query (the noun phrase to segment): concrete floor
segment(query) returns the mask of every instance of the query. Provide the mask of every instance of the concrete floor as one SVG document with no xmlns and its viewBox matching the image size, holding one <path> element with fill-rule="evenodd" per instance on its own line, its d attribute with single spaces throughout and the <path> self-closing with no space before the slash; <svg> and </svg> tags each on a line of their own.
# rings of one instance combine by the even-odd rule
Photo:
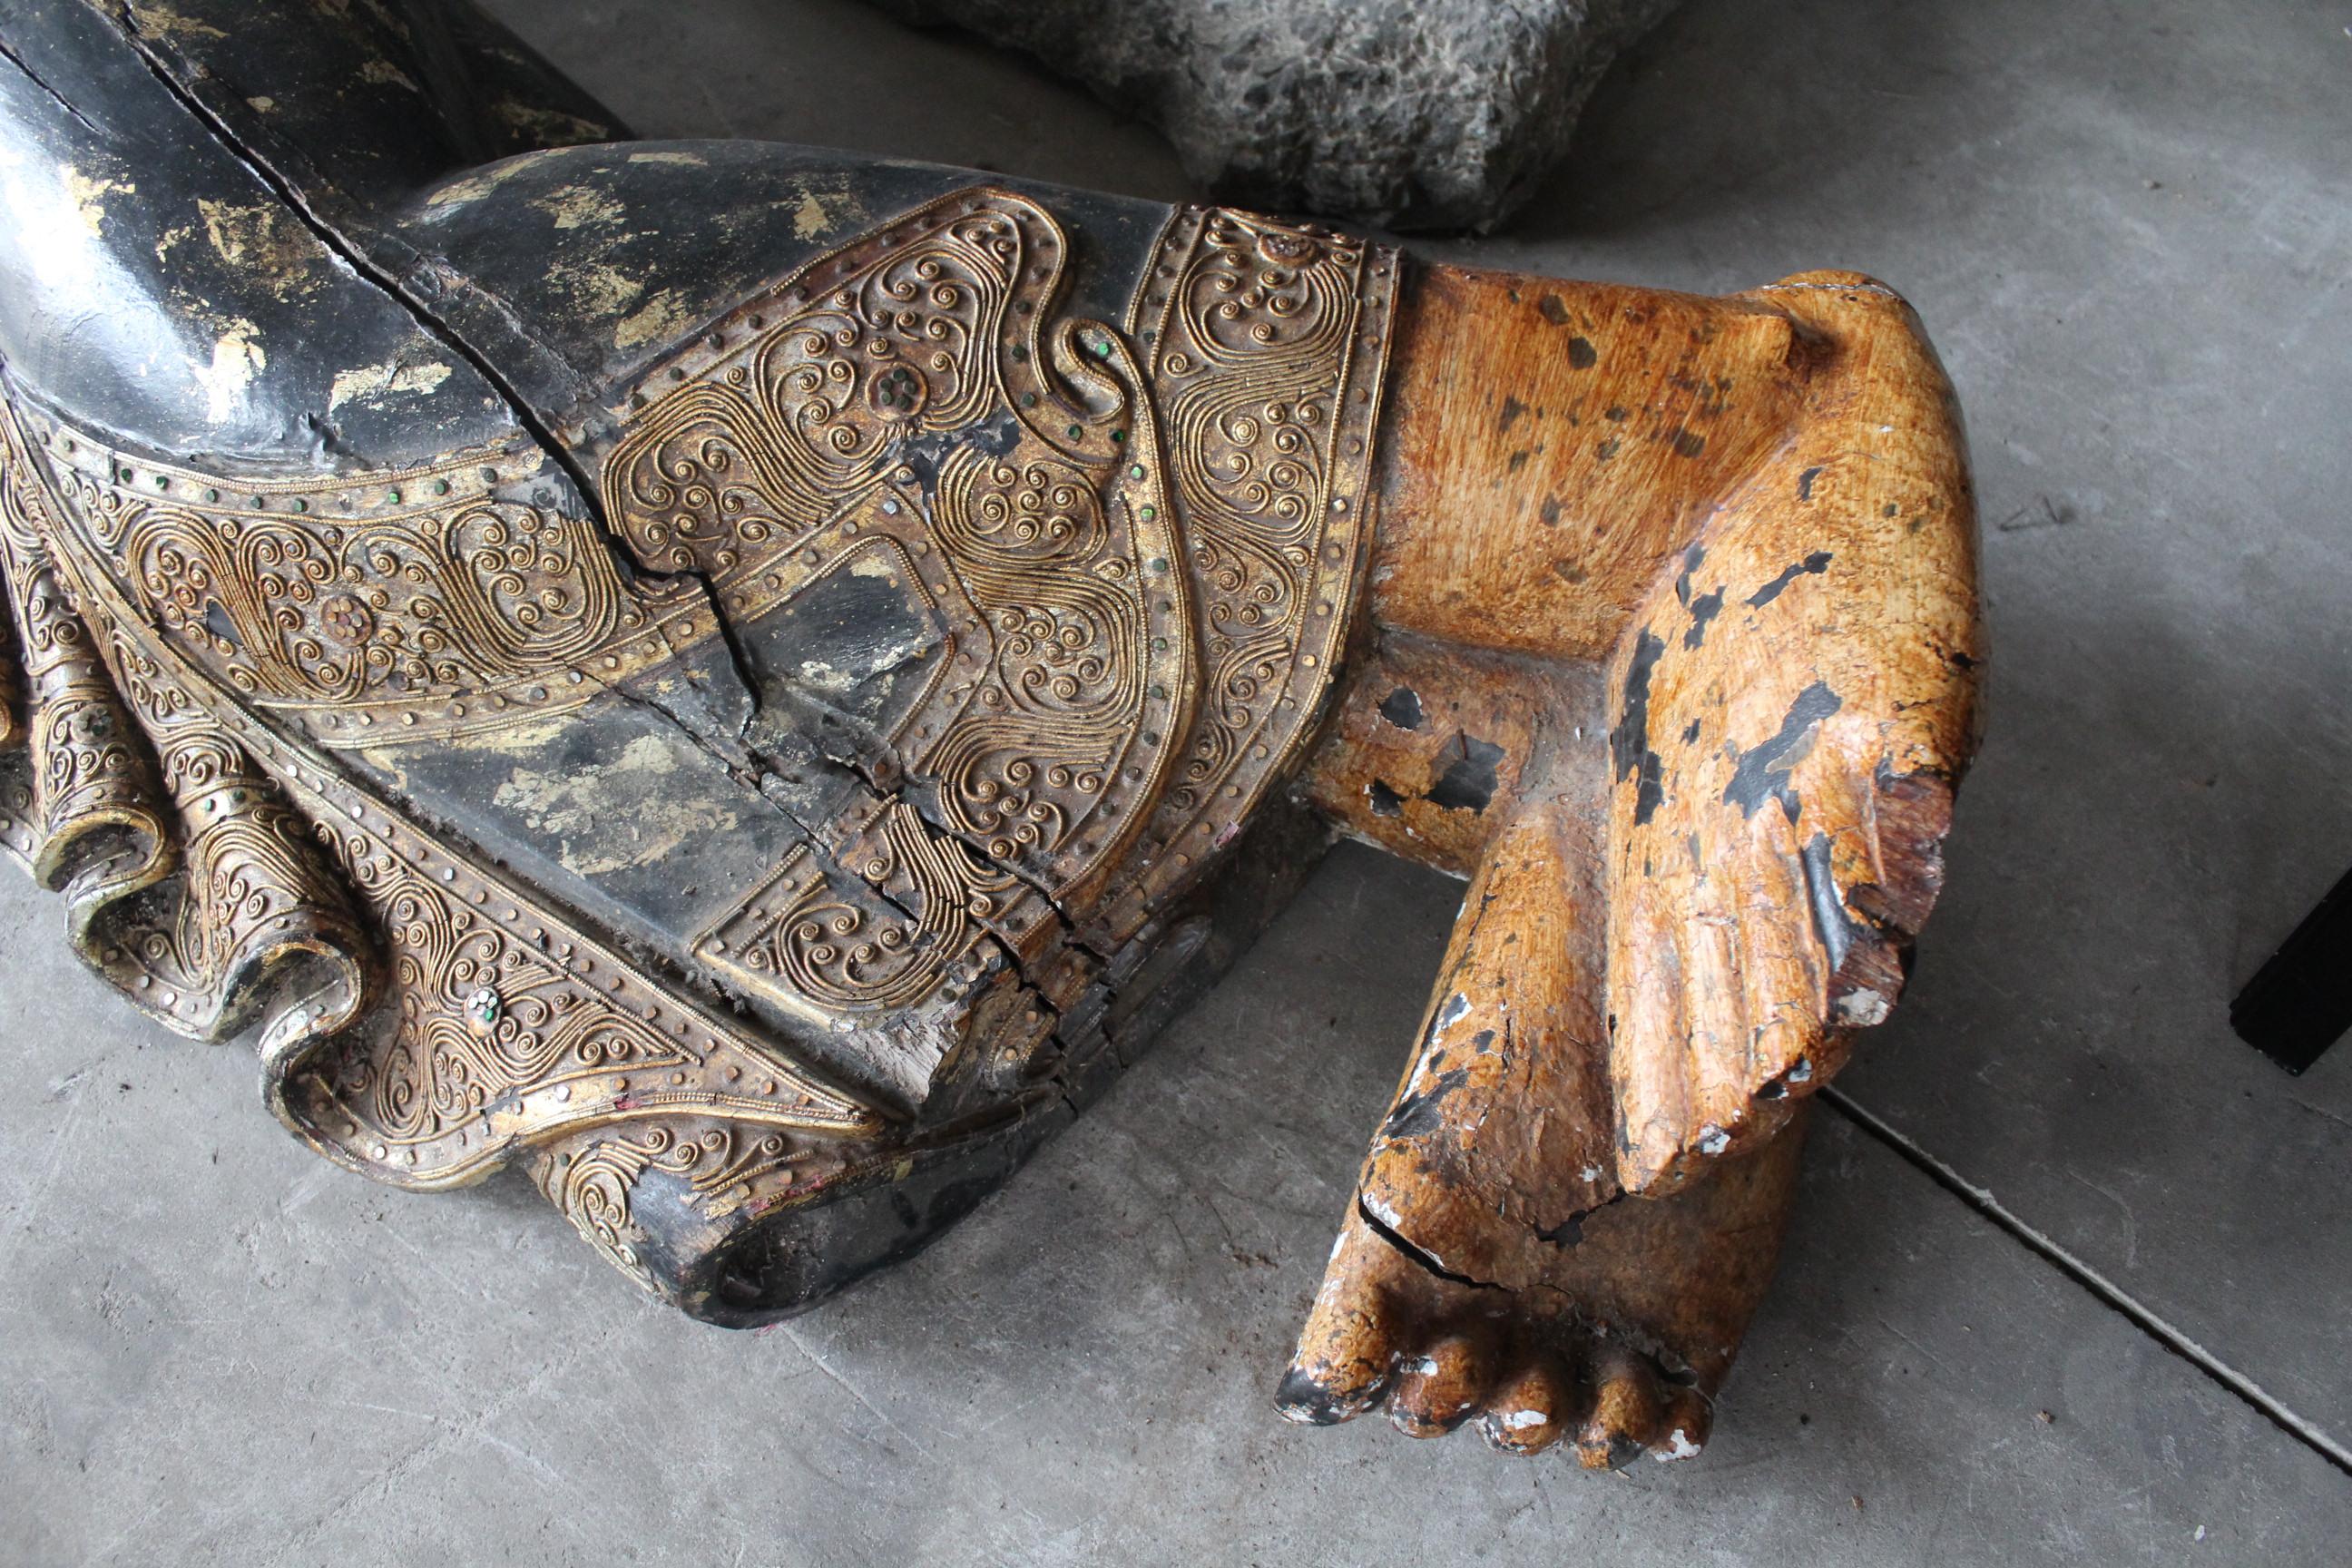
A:
<svg viewBox="0 0 2352 1568">
<path fill-rule="evenodd" d="M 1267 940 L 1107 1100 L 941 1247 L 825 1310 L 757 1336 L 699 1328 L 642 1300 L 518 1182 L 453 1198 L 403 1197 L 318 1163 L 259 1111 L 244 1053 L 193 1047 L 133 1021 L 65 955 L 56 904 L 0 876 L 0 1029 L 21 1088 L 0 1105 L 0 1562 L 210 1563 L 1470 1563 L 1514 1550 L 1622 1563 L 2340 1563 L 2352 1515 L 2352 1044 L 2291 1080 L 2228 1034 L 2228 996 L 2352 858 L 2352 5 L 2232 0 L 1691 0 L 1603 89 L 1571 160 L 1509 237 L 1440 251 L 1531 269 L 1718 291 L 1820 264 L 1865 268 L 1908 292 L 1937 335 L 1972 419 L 1995 638 L 1994 713 L 1912 993 L 1820 1119 L 1790 1249 L 1701 1462 L 1589 1479 L 1561 1460 L 1505 1461 L 1466 1436 L 1414 1445 L 1374 1423 L 1316 1432 L 1276 1422 L 1267 1399 L 1439 953 L 1458 889 L 1360 849 L 1342 850 Z M 1191 194 L 1164 148 L 1099 104 L 963 40 L 906 34 L 849 0 L 497 0 L 493 6 L 650 135 L 746 135 L 848 144 L 1168 197 Z"/>
</svg>

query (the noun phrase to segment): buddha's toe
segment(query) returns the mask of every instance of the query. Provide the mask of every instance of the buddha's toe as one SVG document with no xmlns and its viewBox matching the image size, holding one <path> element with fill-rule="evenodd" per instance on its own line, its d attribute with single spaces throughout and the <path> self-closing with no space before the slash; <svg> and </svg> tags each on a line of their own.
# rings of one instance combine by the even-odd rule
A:
<svg viewBox="0 0 2352 1568">
<path fill-rule="evenodd" d="M 1560 1356 L 1540 1352 L 1497 1384 L 1478 1420 L 1479 1431 L 1491 1447 L 1505 1452 L 1531 1456 L 1555 1446 L 1570 1429 L 1580 1405 L 1577 1384 Z"/>
<path fill-rule="evenodd" d="M 1656 1370 L 1649 1360 L 1628 1347 L 1603 1341 L 1596 1344 L 1592 1359 L 1593 1401 L 1577 1431 L 1574 1444 L 1579 1463 L 1590 1469 L 1618 1469 L 1638 1456 L 1658 1435 L 1666 1400 Z"/>
<path fill-rule="evenodd" d="M 1416 1352 L 1409 1353 L 1396 1376 L 1388 1401 L 1390 1418 L 1398 1430 L 1414 1437 L 1436 1437 L 1453 1430 L 1482 1408 L 1495 1374 L 1496 1359 L 1490 1332 L 1475 1329 L 1444 1332 Z"/>
<path fill-rule="evenodd" d="M 1402 1321 L 1398 1288 L 1409 1285 L 1412 1266 L 1351 1211 L 1330 1256 L 1326 1274 L 1292 1361 L 1276 1392 L 1276 1410 L 1287 1419 L 1311 1425 L 1332 1425 L 1370 1409 L 1387 1391 L 1399 1351 L 1398 1331 Z"/>
</svg>

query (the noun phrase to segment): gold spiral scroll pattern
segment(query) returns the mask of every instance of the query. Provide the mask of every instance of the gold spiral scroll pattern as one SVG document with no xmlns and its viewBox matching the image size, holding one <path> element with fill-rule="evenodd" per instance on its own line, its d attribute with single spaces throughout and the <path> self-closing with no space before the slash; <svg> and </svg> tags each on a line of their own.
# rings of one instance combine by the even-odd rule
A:
<svg viewBox="0 0 2352 1568">
<path fill-rule="evenodd" d="M 120 489 L 46 479 L 37 459 L 27 465 L 87 641 L 107 650 L 90 678 L 130 697 L 139 754 L 162 753 L 183 831 L 167 840 L 204 879 L 196 890 L 227 923 L 226 947 L 212 949 L 167 920 L 150 923 L 151 939 L 126 940 L 110 976 L 130 990 L 164 963 L 194 975 L 247 945 L 238 932 L 307 910 L 320 944 L 335 909 L 348 910 L 383 960 L 378 1003 L 355 1020 L 331 998 L 303 998 L 271 1020 L 262 1037 L 265 1097 L 280 1120 L 321 1153 L 378 1179 L 415 1190 L 459 1185 L 485 1177 L 520 1149 L 607 1124 L 696 1112 L 836 1139 L 877 1131 L 881 1121 L 868 1106 L 818 1081 L 779 1047 L 685 993 L 465 847 L 442 841 L 340 772 L 278 711 L 250 698 L 156 623 L 127 560 L 101 542 L 131 503 Z M 207 826 L 215 801 L 224 822 Z"/>
<path fill-rule="evenodd" d="M 882 809 L 848 858 L 851 872 L 882 895 L 896 916 L 877 920 L 868 900 L 845 896 L 806 850 L 796 851 L 742 908 L 697 943 L 696 957 L 738 984 L 806 999 L 833 1014 L 881 1013 L 934 996 L 953 999 L 979 981 L 988 969 L 987 938 L 998 933 L 1018 944 L 1026 926 L 1044 917 L 1025 882 L 981 858 L 962 841 L 933 832 L 909 806 L 894 802 Z"/>
<path fill-rule="evenodd" d="M 705 1111 L 753 1123 L 837 1134 L 872 1131 L 878 1124 L 871 1110 L 819 1083 L 715 1010 L 696 1003 L 527 895 L 433 844 L 375 801 L 298 767 L 295 795 L 310 798 L 320 835 L 373 916 L 393 964 L 386 1020 L 323 1044 L 286 1084 L 284 1104 L 289 1123 L 332 1156 L 403 1186 L 461 1185 L 501 1165 L 512 1150 L 579 1128 L 677 1111 Z"/>
<path fill-rule="evenodd" d="M 911 798 L 940 829 L 1056 898 L 1083 902 L 1139 832 L 1169 771 L 1198 685 L 1190 592 L 1157 413 L 1133 343 L 1114 327 L 1055 315 L 1070 242 L 1049 213 L 1027 197 L 979 186 L 929 203 L 767 285 L 646 371 L 611 410 L 621 430 L 603 465 L 601 489 L 616 531 L 648 568 L 707 574 L 724 614 L 741 626 L 788 604 L 877 540 L 897 544 L 924 602 L 943 611 L 942 676 L 877 741 L 896 752 Z M 863 980 L 808 972 L 826 997 L 846 984 L 863 1006 L 919 984 L 878 963 Z"/>
<path fill-rule="evenodd" d="M 723 584 L 751 574 L 831 517 L 840 501 L 878 481 L 908 436 L 957 432 L 980 421 L 998 396 L 995 363 L 1008 308 L 1022 280 L 1024 227 L 991 203 L 961 201 L 910 216 L 877 244 L 869 238 L 822 258 L 705 338 L 700 347 L 740 345 L 722 363 L 706 363 L 693 346 L 635 395 L 632 406 L 660 399 L 651 416 L 634 420 L 609 469 L 607 504 L 640 560 L 654 570 L 703 572 Z"/>
<path fill-rule="evenodd" d="M 716 617 L 698 584 L 625 582 L 605 540 L 587 517 L 542 500 L 558 479 L 536 447 L 510 447 L 464 453 L 425 467 L 355 480 L 235 480 L 131 457 L 35 419 L 27 422 L 64 491 L 142 613 L 237 699 L 298 721 L 321 743 L 341 748 L 478 732 L 573 710 L 608 684 L 628 679 L 719 634 Z"/>
<path fill-rule="evenodd" d="M 530 1170 L 535 1184 L 604 1258 L 647 1289 L 659 1293 L 654 1271 L 643 1253 L 647 1236 L 634 1215 L 637 1185 L 649 1171 L 666 1174 L 682 1184 L 682 1195 L 708 1223 L 749 1206 L 755 1214 L 792 1200 L 795 1191 L 840 1168 L 840 1143 L 815 1142 L 782 1130 L 741 1127 L 698 1118 L 674 1118 L 642 1127 L 584 1135 L 545 1148 L 534 1157 Z"/>
<path fill-rule="evenodd" d="M 1132 873 L 1108 899 L 1097 936 L 1113 943 L 1140 929 L 1156 905 L 1231 838 L 1305 741 L 1345 647 L 1372 509 L 1369 480 L 1396 292 L 1397 253 L 1337 232 L 1221 209 L 1188 208 L 1171 221 L 1130 311 L 1130 327 L 1152 346 L 1151 383 L 1184 521 L 1185 559 L 1195 591 L 1204 668 L 1199 709 Z"/>
<path fill-rule="evenodd" d="M 638 559 L 651 570 L 702 572 L 726 591 L 730 609 L 757 611 L 790 590 L 769 580 L 779 559 L 887 477 L 914 440 L 966 435 L 1009 416 L 1042 447 L 1100 474 L 1133 456 L 1127 444 L 1138 386 L 1118 384 L 1073 345 L 1049 314 L 1069 246 L 1057 223 L 1033 201 L 981 186 L 933 201 L 771 283 L 644 374 L 613 413 L 623 430 L 603 468 L 606 511 Z"/>
</svg>

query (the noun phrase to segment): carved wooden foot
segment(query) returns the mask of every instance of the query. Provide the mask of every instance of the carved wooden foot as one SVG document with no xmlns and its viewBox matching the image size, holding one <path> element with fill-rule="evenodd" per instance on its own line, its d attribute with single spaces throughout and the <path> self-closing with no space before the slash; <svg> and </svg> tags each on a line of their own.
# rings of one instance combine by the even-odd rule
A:
<svg viewBox="0 0 2352 1568">
<path fill-rule="evenodd" d="M 1664 1460 L 1696 1456 L 1710 1434 L 1715 1399 L 1749 1317 L 1769 1282 L 1795 1181 L 1804 1124 L 1801 1115 L 1750 1155 L 1726 1161 L 1671 1197 L 1608 1206 L 1519 1258 L 1507 1285 L 1455 1274 L 1374 1217 L 1374 1203 L 1363 1197 L 1347 1215 L 1276 1405 L 1290 1419 L 1321 1425 L 1348 1419 L 1384 1403 L 1397 1428 L 1417 1437 L 1440 1436 L 1475 1417 L 1482 1436 L 1500 1450 L 1531 1455 L 1567 1440 L 1587 1468 L 1617 1468 L 1647 1448 Z"/>
<path fill-rule="evenodd" d="M 1714 302 L 1493 274 L 1438 271 L 1425 284 L 1402 350 L 1399 439 L 1374 580 L 1372 645 L 1310 775 L 1310 796 L 1355 833 L 1472 879 L 1450 951 L 1397 1100 L 1371 1141 L 1355 1206 L 1283 1398 L 1302 1419 L 1351 1415 L 1384 1391 L 1401 1426 L 1427 1435 L 1479 1408 L 1504 1441 L 1520 1374 L 1570 1398 L 1559 1369 L 1609 1346 L 1588 1463 L 1679 1430 L 1675 1451 L 1700 1437 L 1690 1420 L 1659 1424 L 1665 1379 L 1712 1394 L 1772 1266 L 1798 1140 L 1787 1131 L 1807 1096 L 1843 1064 L 1853 1027 L 1880 1022 L 1900 991 L 1910 940 L 1937 895 L 1953 783 L 1969 752 L 1975 629 L 1964 453 L 1945 384 L 1901 301 L 1866 279 L 1817 274 Z"/>
</svg>

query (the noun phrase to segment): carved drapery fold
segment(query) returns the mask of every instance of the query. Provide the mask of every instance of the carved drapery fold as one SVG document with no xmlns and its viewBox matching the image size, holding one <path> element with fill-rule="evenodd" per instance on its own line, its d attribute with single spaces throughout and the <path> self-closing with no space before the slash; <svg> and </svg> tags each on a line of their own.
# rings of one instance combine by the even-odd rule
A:
<svg viewBox="0 0 2352 1568">
<path fill-rule="evenodd" d="M 837 1139 L 878 1129 L 871 1110 L 816 1080 L 726 1015 L 692 1001 L 540 898 L 441 845 L 331 764 L 331 736 L 341 715 L 236 679 L 249 639 L 216 634 L 218 597 L 173 598 L 181 579 L 144 573 L 138 541 L 157 531 L 137 484 L 217 497 L 225 487 L 178 467 L 146 469 L 39 416 L 12 408 L 0 415 L 9 522 L 5 578 L 30 645 L 54 656 L 30 665 L 33 865 L 61 868 L 79 954 L 144 1011 L 183 1034 L 218 1039 L 258 1019 L 265 1100 L 292 1131 L 332 1159 L 394 1184 L 425 1189 L 479 1180 L 520 1149 L 583 1127 L 694 1110 Z M 469 696 L 492 690 L 462 633 L 438 677 Z M 283 630 L 350 583 L 350 572 L 311 578 L 311 594 L 264 617 Z M 57 847 L 98 844 L 102 827 L 136 827 L 135 858 L 68 855 Z M 248 485 L 254 505 L 295 514 L 303 488 Z M 466 562 L 427 571 L 407 563 L 390 575 L 427 595 Z M 292 560 L 337 524 L 317 523 L 264 559 Z M 420 481 L 406 474 L 380 488 L 394 503 Z M 287 594 L 256 592 L 250 576 L 236 584 L 260 604 Z M 466 466 L 498 472 L 488 453 Z M 187 608 L 176 622 L 159 599 Z"/>
<path fill-rule="evenodd" d="M 104 669 L 100 648 L 75 607 L 52 551 L 57 531 L 50 494 L 38 482 L 15 423 L 0 430 L 0 571 L 5 571 L 18 642 L 23 650 L 33 872 L 42 886 L 66 894 L 72 929 L 79 941 L 108 907 L 170 875 L 176 862 L 174 840 L 165 826 L 152 757 Z"/>
<path fill-rule="evenodd" d="M 83 957 L 145 1010 L 179 1032 L 205 1039 L 228 1038 L 268 1012 L 260 1039 L 267 1078 L 278 1075 L 280 1057 L 352 1022 L 374 995 L 374 943 L 307 825 L 243 748 L 157 660 L 148 657 L 111 621 L 99 618 L 110 673 L 156 752 L 174 820 L 178 865 L 148 896 L 121 903 L 83 942 Z"/>
</svg>

